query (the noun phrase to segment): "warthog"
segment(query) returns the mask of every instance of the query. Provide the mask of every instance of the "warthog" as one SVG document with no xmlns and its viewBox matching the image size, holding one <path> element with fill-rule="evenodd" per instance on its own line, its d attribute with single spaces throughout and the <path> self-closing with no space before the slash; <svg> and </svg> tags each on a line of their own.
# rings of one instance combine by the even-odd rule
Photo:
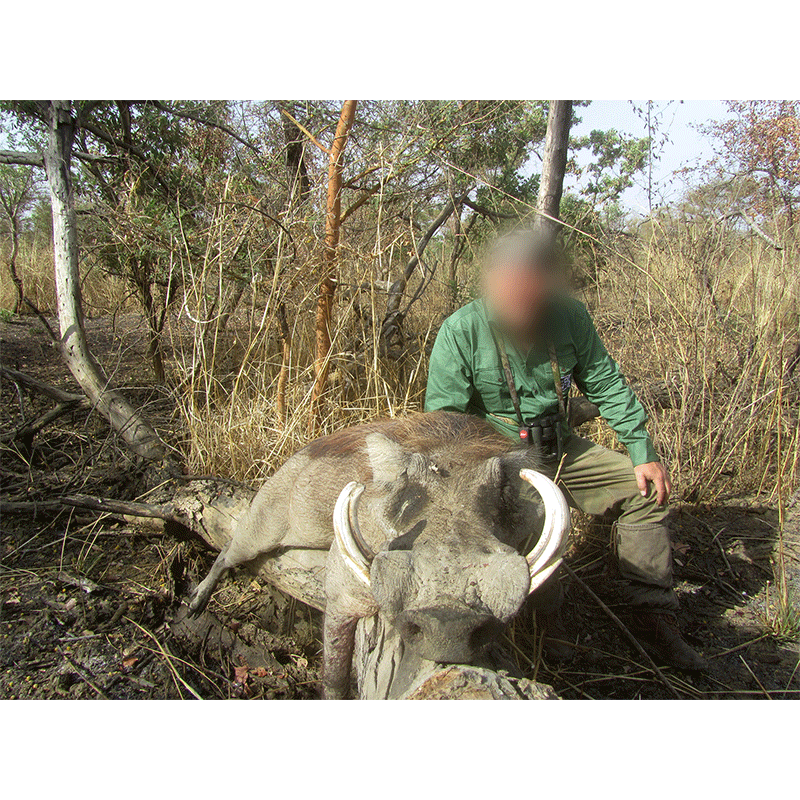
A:
<svg viewBox="0 0 800 800">
<path fill-rule="evenodd" d="M 439 412 L 352 427 L 320 439 L 298 452 L 263 486 L 234 530 L 234 535 L 192 597 L 189 611 L 199 613 L 225 571 L 277 548 L 330 548 L 325 578 L 324 687 L 327 698 L 347 695 L 357 620 L 380 612 L 418 656 L 442 663 L 473 663 L 527 598 L 559 565 L 566 542 L 570 514 L 563 496 L 553 482 L 537 471 L 531 450 L 520 449 L 482 420 L 466 415 Z M 537 491 L 524 491 L 525 481 Z"/>
</svg>

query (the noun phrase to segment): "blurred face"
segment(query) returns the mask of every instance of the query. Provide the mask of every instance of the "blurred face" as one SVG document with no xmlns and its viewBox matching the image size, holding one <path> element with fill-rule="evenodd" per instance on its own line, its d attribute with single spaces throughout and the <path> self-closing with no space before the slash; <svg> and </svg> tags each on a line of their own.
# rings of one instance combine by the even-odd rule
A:
<svg viewBox="0 0 800 800">
<path fill-rule="evenodd" d="M 484 296 L 489 307 L 502 325 L 511 333 L 518 336 L 525 336 L 533 331 L 541 316 L 546 303 L 553 289 L 554 278 L 551 270 L 543 264 L 531 263 L 509 260 L 488 265 L 484 273 Z"/>
</svg>

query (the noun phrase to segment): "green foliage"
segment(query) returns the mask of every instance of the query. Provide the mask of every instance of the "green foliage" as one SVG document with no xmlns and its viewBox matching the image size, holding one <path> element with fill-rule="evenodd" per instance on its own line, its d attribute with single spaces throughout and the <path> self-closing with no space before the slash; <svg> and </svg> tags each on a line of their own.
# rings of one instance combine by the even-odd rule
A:
<svg viewBox="0 0 800 800">
<path fill-rule="evenodd" d="M 590 148 L 594 161 L 583 170 L 589 175 L 589 181 L 584 190 L 586 197 L 596 206 L 618 200 L 623 191 L 631 186 L 635 175 L 646 167 L 650 148 L 650 137 L 637 138 L 625 135 L 612 129 L 606 131 L 594 130 L 587 136 L 576 139 L 573 146 L 577 148 Z"/>
</svg>

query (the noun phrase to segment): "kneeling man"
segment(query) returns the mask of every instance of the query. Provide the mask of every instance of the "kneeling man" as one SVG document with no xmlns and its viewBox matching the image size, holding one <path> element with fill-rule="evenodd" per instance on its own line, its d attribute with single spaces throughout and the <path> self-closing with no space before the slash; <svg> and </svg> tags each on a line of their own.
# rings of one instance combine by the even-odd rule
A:
<svg viewBox="0 0 800 800">
<path fill-rule="evenodd" d="M 645 411 L 600 340 L 585 305 L 557 290 L 559 259 L 553 247 L 532 233 L 518 232 L 499 239 L 489 253 L 483 271 L 483 297 L 458 310 L 443 323 L 432 351 L 424 409 L 478 414 L 510 437 L 538 447 L 545 459 L 544 471 L 559 475 L 559 483 L 571 505 L 595 516 L 609 511 L 616 514 L 614 545 L 619 567 L 623 600 L 628 604 L 630 629 L 655 657 L 668 664 L 690 670 L 704 669 L 704 661 L 682 638 L 676 621 L 677 599 L 672 587 L 672 567 L 669 531 L 666 522 L 671 482 L 647 432 Z M 628 450 L 629 457 L 602 447 L 573 434 L 568 427 L 566 402 L 572 383 L 594 404 Z M 561 592 L 557 579 L 537 593 L 541 603 L 538 618 L 545 628 L 545 647 L 552 658 L 569 657 L 560 618 Z"/>
</svg>

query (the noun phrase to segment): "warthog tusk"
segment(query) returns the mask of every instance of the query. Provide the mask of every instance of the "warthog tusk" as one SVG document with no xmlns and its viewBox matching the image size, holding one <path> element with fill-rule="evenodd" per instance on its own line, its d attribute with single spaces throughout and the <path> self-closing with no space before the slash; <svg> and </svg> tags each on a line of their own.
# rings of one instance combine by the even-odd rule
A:
<svg viewBox="0 0 800 800">
<path fill-rule="evenodd" d="M 343 559 L 355 574 L 357 578 L 367 586 L 370 586 L 370 560 L 366 553 L 358 521 L 358 506 L 365 487 L 355 482 L 350 482 L 341 492 L 336 503 L 333 517 L 335 538 Z"/>
<path fill-rule="evenodd" d="M 545 510 L 545 518 L 542 533 L 536 545 L 526 557 L 530 570 L 531 580 L 530 591 L 532 592 L 544 583 L 553 573 L 561 562 L 567 543 L 567 537 L 570 527 L 570 512 L 563 494 L 552 480 L 540 473 L 530 469 L 522 469 L 519 476 L 532 486 L 542 497 Z"/>
</svg>

